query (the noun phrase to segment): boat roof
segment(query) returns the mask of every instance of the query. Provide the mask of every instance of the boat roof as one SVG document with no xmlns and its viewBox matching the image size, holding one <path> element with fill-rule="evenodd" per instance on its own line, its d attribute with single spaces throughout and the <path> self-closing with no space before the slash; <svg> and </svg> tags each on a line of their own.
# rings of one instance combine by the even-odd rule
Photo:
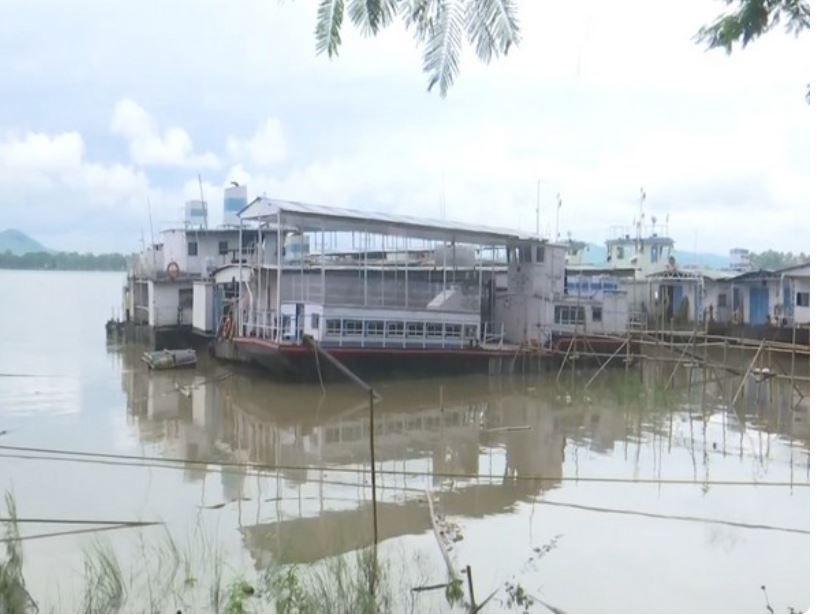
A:
<svg viewBox="0 0 817 615">
<path fill-rule="evenodd" d="M 440 220 L 370 211 L 366 211 L 261 197 L 257 197 L 238 213 L 242 221 L 246 220 L 265 221 L 281 219 L 281 224 L 294 224 L 300 226 L 302 231 L 365 232 L 441 241 L 453 241 L 478 245 L 501 245 L 523 241 L 534 241 L 546 243 L 545 239 L 520 231 L 503 228 L 470 224 L 449 220 Z"/>
<path fill-rule="evenodd" d="M 638 242 L 642 242 L 645 244 L 670 245 L 674 245 L 674 240 L 669 237 L 661 236 L 653 234 L 655 235 L 646 235 L 641 237 L 628 235 L 606 240 L 605 242 L 608 246 L 622 244 L 632 244 Z"/>
</svg>

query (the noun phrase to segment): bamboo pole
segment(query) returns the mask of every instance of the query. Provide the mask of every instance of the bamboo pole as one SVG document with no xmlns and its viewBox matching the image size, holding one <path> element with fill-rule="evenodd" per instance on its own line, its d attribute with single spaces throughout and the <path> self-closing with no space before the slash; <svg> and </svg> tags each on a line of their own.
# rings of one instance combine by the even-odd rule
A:
<svg viewBox="0 0 817 615">
<path fill-rule="evenodd" d="M 589 380 L 584 387 L 586 392 L 590 386 L 596 378 L 605 368 L 612 360 L 625 346 L 629 349 L 629 341 L 625 340 L 618 348 L 598 369 Z"/>
<path fill-rule="evenodd" d="M 763 348 L 763 344 L 762 342 L 749 365 L 746 370 L 734 396 L 732 400 L 732 406 L 734 406 L 740 393 L 751 370 L 754 364 L 761 352 Z"/>
</svg>

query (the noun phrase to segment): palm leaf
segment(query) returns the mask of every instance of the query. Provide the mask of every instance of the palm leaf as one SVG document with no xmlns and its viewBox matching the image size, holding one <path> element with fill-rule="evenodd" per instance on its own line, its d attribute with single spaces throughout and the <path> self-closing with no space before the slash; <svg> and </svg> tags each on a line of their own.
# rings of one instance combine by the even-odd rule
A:
<svg viewBox="0 0 817 615">
<path fill-rule="evenodd" d="M 379 30 L 387 26 L 392 20 L 397 8 L 397 0 L 351 0 L 349 6 L 349 16 L 354 24 L 359 27 L 365 35 L 376 35 Z"/>
<path fill-rule="evenodd" d="M 485 62 L 490 62 L 495 55 L 506 55 L 511 45 L 519 43 L 519 27 L 516 16 L 517 9 L 513 0 L 470 0 L 466 10 L 466 26 L 470 42 L 475 48 L 478 57 Z"/>
<path fill-rule="evenodd" d="M 439 3 L 447 0 L 401 0 L 400 6 L 406 28 L 414 28 L 415 34 L 415 38 L 420 42 L 425 42 L 432 28 L 439 10 Z"/>
<path fill-rule="evenodd" d="M 459 54 L 461 43 L 463 20 L 463 6 L 458 0 L 441 0 L 437 6 L 437 14 L 431 22 L 425 49 L 423 71 L 430 74 L 428 90 L 438 85 L 441 96 L 445 97 L 448 90 L 459 70 Z"/>
<path fill-rule="evenodd" d="M 326 53 L 331 57 L 337 55 L 341 40 L 340 32 L 343 20 L 344 10 L 344 0 L 321 0 L 319 4 L 317 22 L 315 33 L 316 39 L 317 54 Z"/>
</svg>

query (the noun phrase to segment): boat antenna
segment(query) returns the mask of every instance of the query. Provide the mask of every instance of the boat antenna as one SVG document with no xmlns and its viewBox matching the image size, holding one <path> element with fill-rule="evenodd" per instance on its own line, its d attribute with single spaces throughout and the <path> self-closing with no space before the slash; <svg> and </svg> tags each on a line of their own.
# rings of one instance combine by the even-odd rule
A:
<svg viewBox="0 0 817 615">
<path fill-rule="evenodd" d="M 644 215 L 644 207 L 646 198 L 646 194 L 644 189 L 642 186 L 640 189 L 639 216 L 637 221 L 636 230 L 636 236 L 639 240 L 641 238 L 641 234 Z"/>
<path fill-rule="evenodd" d="M 204 198 L 202 182 L 200 172 L 198 175 L 198 180 L 200 191 L 200 196 L 204 213 L 204 225 L 205 231 L 208 227 L 208 215 L 207 204 Z"/>
<path fill-rule="evenodd" d="M 536 235 L 538 239 L 540 236 L 540 194 L 541 180 L 537 180 L 537 189 L 536 212 Z"/>
<path fill-rule="evenodd" d="M 152 259 L 154 272 L 156 267 L 155 256 L 155 246 L 153 226 L 152 217 L 152 210 L 149 196 L 146 197 L 148 212 L 150 233 L 151 249 Z M 143 250 L 144 248 L 144 240 L 143 242 Z"/>
<path fill-rule="evenodd" d="M 446 210 L 445 187 L 445 171 L 442 171 L 441 178 L 441 193 L 440 198 L 441 216 L 444 221 L 446 217 Z"/>
<path fill-rule="evenodd" d="M 556 198 L 557 198 L 556 211 L 555 237 L 555 241 L 559 241 L 559 216 L 560 210 L 562 206 L 562 201 L 560 193 L 557 193 Z"/>
</svg>

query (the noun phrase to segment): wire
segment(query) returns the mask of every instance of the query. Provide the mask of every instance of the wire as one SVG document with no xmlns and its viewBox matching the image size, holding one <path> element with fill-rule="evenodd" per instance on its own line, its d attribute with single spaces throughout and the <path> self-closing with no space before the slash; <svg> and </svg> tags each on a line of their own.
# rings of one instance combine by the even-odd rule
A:
<svg viewBox="0 0 817 615">
<path fill-rule="evenodd" d="M 91 458 L 96 459 L 117 459 L 141 462 L 150 461 L 165 465 L 159 467 L 170 467 L 166 464 L 202 465 L 217 465 L 247 469 L 271 471 L 312 471 L 360 474 L 369 474 L 370 468 L 354 468 L 333 466 L 270 464 L 251 462 L 244 463 L 214 460 L 196 460 L 180 458 L 167 458 L 46 448 L 0 445 L 0 450 L 5 450 Z M 809 487 L 810 483 L 802 481 L 763 481 L 709 480 L 703 481 L 690 479 L 603 477 L 514 475 L 511 479 L 519 481 L 556 482 L 564 483 L 573 482 L 680 485 L 738 486 L 765 487 Z M 509 478 L 506 476 L 494 474 L 391 470 L 381 468 L 376 471 L 382 475 L 428 477 L 440 479 L 487 480 Z M 70 461 L 75 460 L 65 457 L 59 460 Z M 143 463 L 139 463 L 135 465 L 149 465 Z"/>
<path fill-rule="evenodd" d="M 142 524 L 138 524 L 126 523 L 128 524 L 115 525 L 93 528 L 89 528 L 78 530 L 74 530 L 27 535 L 18 537 L 8 538 L 0 538 L 0 543 L 21 542 L 21 541 L 55 537 L 66 536 L 105 531 L 143 527 L 146 525 L 157 525 L 157 523 Z"/>
<path fill-rule="evenodd" d="M 557 502 L 535 498 L 535 503 L 550 506 L 564 507 L 592 512 L 596 512 L 631 515 L 657 519 L 686 521 L 718 524 L 749 529 L 761 529 L 803 534 L 809 535 L 810 531 L 802 529 L 732 521 L 713 518 L 653 513 L 631 510 L 606 508 L 563 502 Z"/>
</svg>

